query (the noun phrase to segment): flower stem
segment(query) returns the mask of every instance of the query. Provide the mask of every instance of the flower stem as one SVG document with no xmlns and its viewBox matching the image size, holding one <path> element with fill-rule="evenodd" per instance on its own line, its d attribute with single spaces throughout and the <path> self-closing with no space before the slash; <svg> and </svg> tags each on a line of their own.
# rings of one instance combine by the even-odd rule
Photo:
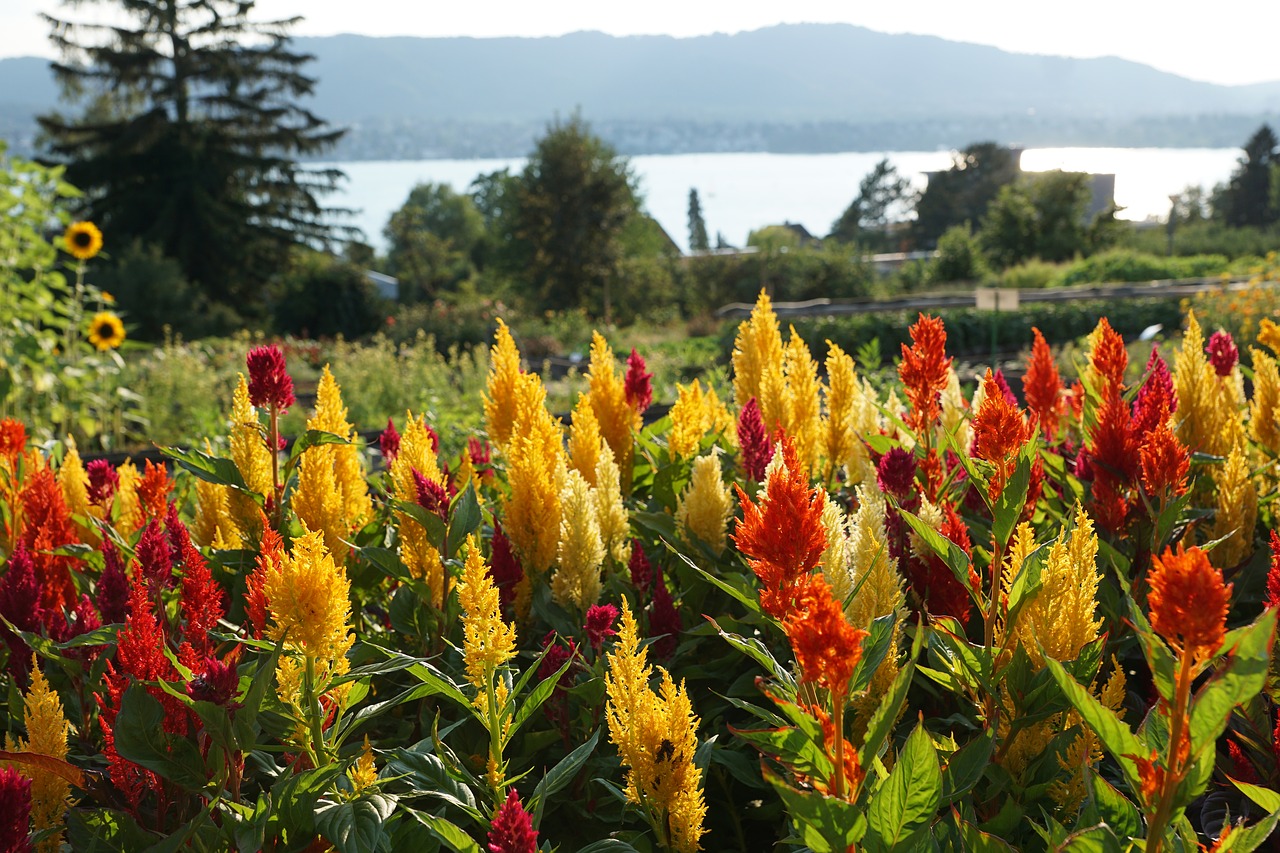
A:
<svg viewBox="0 0 1280 853">
<path fill-rule="evenodd" d="M 312 742 L 313 762 L 315 767 L 320 767 L 322 761 L 327 761 L 324 739 L 323 726 L 323 713 L 315 687 L 315 658 L 308 654 L 305 659 L 304 700 L 306 702 L 308 719 Z"/>
<path fill-rule="evenodd" d="M 1170 738 L 1167 760 L 1168 764 L 1157 809 L 1148 824 L 1148 840 L 1147 853 L 1160 853 L 1165 827 L 1169 820 L 1175 794 L 1185 774 L 1180 746 L 1187 723 L 1188 707 L 1192 678 L 1193 656 L 1189 651 L 1183 649 L 1176 684 L 1174 705 L 1171 715 Z"/>
</svg>

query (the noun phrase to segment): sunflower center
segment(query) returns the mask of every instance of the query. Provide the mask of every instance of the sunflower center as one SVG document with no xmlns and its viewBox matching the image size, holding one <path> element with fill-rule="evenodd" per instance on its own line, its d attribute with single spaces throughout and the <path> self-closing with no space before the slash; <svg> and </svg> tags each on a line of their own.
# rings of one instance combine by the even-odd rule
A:
<svg viewBox="0 0 1280 853">
<path fill-rule="evenodd" d="M 79 231 L 74 234 L 73 241 L 77 247 L 86 248 L 91 245 L 92 240 L 90 234 L 85 231 Z"/>
</svg>

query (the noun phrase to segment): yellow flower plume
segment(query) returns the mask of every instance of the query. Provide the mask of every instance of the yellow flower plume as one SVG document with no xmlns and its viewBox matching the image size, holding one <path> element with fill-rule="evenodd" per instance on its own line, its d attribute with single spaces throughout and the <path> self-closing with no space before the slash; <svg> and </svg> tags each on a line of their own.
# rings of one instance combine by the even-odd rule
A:
<svg viewBox="0 0 1280 853">
<path fill-rule="evenodd" d="M 468 536 L 468 551 L 458 592 L 459 603 L 463 611 L 463 653 L 468 682 L 478 691 L 473 703 L 483 713 L 488 714 L 488 690 L 497 670 L 516 655 L 516 633 L 514 625 L 504 621 L 501 616 L 499 594 L 474 538 Z M 499 679 L 494 688 L 499 709 L 505 702 L 506 694 L 505 681 Z"/>
<path fill-rule="evenodd" d="M 490 351 L 490 369 L 483 401 L 487 428 L 490 437 L 499 448 L 504 447 L 509 440 L 514 423 L 516 390 L 521 381 L 520 355 L 508 327 L 502 319 L 498 319 L 498 328 L 495 334 L 495 341 Z"/>
<path fill-rule="evenodd" d="M 633 435 L 641 426 L 641 417 L 627 402 L 623 377 L 619 374 L 613 353 L 604 337 L 593 331 L 588 375 L 589 385 L 589 400 L 599 426 L 600 432 L 609 446 L 621 470 L 629 472 L 632 463 L 634 443 Z"/>
<path fill-rule="evenodd" d="M 428 479 L 438 483 L 442 482 L 442 475 L 423 416 L 415 416 L 407 412 L 405 429 L 401 437 L 400 450 L 390 468 L 396 500 L 408 503 L 417 503 L 417 491 L 413 474 L 415 470 Z M 443 608 L 445 591 L 443 566 L 439 552 L 430 542 L 426 532 L 419 523 L 406 513 L 396 512 L 395 517 L 400 543 L 400 557 L 414 578 L 425 580 L 431 592 L 431 606 L 437 609 Z"/>
<path fill-rule="evenodd" d="M 713 448 L 711 452 L 697 458 L 693 463 L 690 482 L 679 498 L 676 514 L 676 526 L 686 538 L 695 537 L 708 545 L 718 554 L 726 547 L 728 522 L 732 514 L 733 505 L 731 493 L 723 481 L 722 469 L 718 448 Z"/>
<path fill-rule="evenodd" d="M 757 398 L 763 412 L 765 408 L 761 387 L 766 367 L 770 366 L 780 370 L 783 356 L 783 347 L 778 319 L 767 293 L 762 289 L 748 319 L 738 326 L 731 358 L 734 376 L 734 402 L 738 409 L 743 408 L 751 397 Z M 772 429 L 773 424 L 766 420 L 766 427 Z"/>
<path fill-rule="evenodd" d="M 577 470 L 568 471 L 561 497 L 562 514 L 558 550 L 558 565 L 551 581 L 552 595 L 559 604 L 585 614 L 586 610 L 598 601 L 602 587 L 601 568 L 606 553 L 596 512 L 596 502 L 589 484 Z"/>
<path fill-rule="evenodd" d="M 30 753 L 65 761 L 68 753 L 68 738 L 71 728 L 58 695 L 51 687 L 33 658 L 31 686 L 24 698 L 23 718 L 28 737 L 24 740 L 8 736 L 7 747 L 8 751 Z M 32 825 L 37 832 L 63 825 L 66 812 L 71 803 L 69 782 L 60 775 L 31 765 L 20 764 L 18 770 L 32 780 Z M 63 833 L 61 829 L 38 844 L 37 850 L 41 853 L 53 853 L 61 848 Z"/>
<path fill-rule="evenodd" d="M 1223 568 L 1233 568 L 1249 557 L 1253 550 L 1254 530 L 1257 518 L 1258 495 L 1243 448 L 1235 447 L 1229 454 L 1225 463 L 1215 475 L 1217 510 L 1212 534 L 1215 539 L 1226 537 L 1211 553 L 1213 563 Z"/>
<path fill-rule="evenodd" d="M 606 714 L 611 741 L 616 745 L 623 764 L 627 766 L 626 791 L 629 800 L 641 806 L 668 847 L 679 853 L 691 853 L 699 849 L 706 809 L 700 785 L 702 772 L 692 763 L 697 747 L 696 731 L 699 723 L 683 685 L 676 685 L 667 671 L 659 666 L 660 686 L 656 693 L 648 687 L 652 670 L 638 636 L 636 623 L 628 605 L 624 599 L 618 641 L 614 651 L 607 656 L 606 690 L 608 699 Z"/>
</svg>

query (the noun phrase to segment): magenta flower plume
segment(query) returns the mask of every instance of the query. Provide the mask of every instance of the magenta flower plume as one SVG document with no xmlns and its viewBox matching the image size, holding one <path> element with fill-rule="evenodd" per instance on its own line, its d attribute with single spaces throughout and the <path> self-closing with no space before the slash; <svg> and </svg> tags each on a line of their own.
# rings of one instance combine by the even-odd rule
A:
<svg viewBox="0 0 1280 853">
<path fill-rule="evenodd" d="M 118 550 L 108 537 L 104 537 L 100 547 L 104 560 L 104 568 L 96 587 L 96 603 L 104 621 L 109 624 L 124 622 L 128 615 L 129 584 L 122 559 Z"/>
<path fill-rule="evenodd" d="M 387 426 L 379 436 L 379 448 L 385 461 L 389 465 L 398 456 L 400 445 L 401 437 L 395 427 L 392 419 L 388 417 Z"/>
<path fill-rule="evenodd" d="M 89 462 L 86 469 L 89 482 L 88 491 L 89 501 L 94 504 L 105 507 L 109 505 L 119 487 L 119 477 L 117 471 L 108 461 L 101 459 L 96 459 Z"/>
<path fill-rule="evenodd" d="M 525 572 L 519 560 L 514 553 L 509 540 L 505 535 L 499 523 L 495 521 L 491 549 L 490 563 L 493 580 L 499 591 L 500 605 L 504 610 L 509 610 L 514 604 L 517 586 L 525 578 Z"/>
<path fill-rule="evenodd" d="M 282 413 L 294 404 L 293 381 L 286 368 L 284 355 L 276 345 L 254 347 L 250 350 L 245 361 L 249 374 L 248 386 L 251 404 L 258 407 L 274 408 Z"/>
<path fill-rule="evenodd" d="M 772 457 L 772 448 L 757 400 L 753 397 L 742 407 L 737 424 L 737 435 L 741 450 L 742 466 L 748 477 L 755 482 L 763 482 L 769 461 Z"/>
<path fill-rule="evenodd" d="M 627 369 L 624 379 L 625 400 L 638 413 L 643 414 L 652 402 L 653 393 L 652 388 L 653 373 L 647 372 L 647 364 L 641 355 L 633 348 L 627 360 Z"/>
<path fill-rule="evenodd" d="M 1216 332 L 1210 337 L 1206 347 L 1210 362 L 1218 376 L 1224 377 L 1230 374 L 1239 360 L 1239 351 L 1230 334 L 1221 330 Z"/>
<path fill-rule="evenodd" d="M 32 804 L 31 780 L 20 773 L 13 767 L 0 768 L 0 853 L 29 853 L 33 849 L 29 837 L 30 815 Z"/>
<path fill-rule="evenodd" d="M 638 539 L 633 539 L 631 556 L 628 565 L 631 582 L 635 590 L 639 593 L 642 601 L 647 597 L 653 582 L 652 567 L 642 546 Z"/>
<path fill-rule="evenodd" d="M 531 816 L 524 808 L 515 789 L 510 788 L 507 798 L 494 815 L 488 835 L 487 850 L 491 853 L 537 853 L 537 834 L 533 828 Z"/>
<path fill-rule="evenodd" d="M 160 526 L 159 520 L 151 519 L 144 528 L 135 552 L 141 575 L 147 582 L 152 594 L 158 596 L 159 591 L 169 586 L 172 579 L 172 555 L 170 544 Z"/>
<path fill-rule="evenodd" d="M 224 706 L 228 705 L 237 692 L 239 683 L 236 667 L 211 657 L 206 659 L 203 672 L 195 677 L 187 686 L 187 695 L 195 701 L 205 701 Z"/>
<path fill-rule="evenodd" d="M 900 499 L 905 497 L 913 490 L 917 469 L 915 457 L 909 452 L 901 448 L 893 448 L 880 459 L 877 468 L 877 482 L 882 492 L 892 495 Z"/>
<path fill-rule="evenodd" d="M 428 478 L 415 468 L 411 471 L 414 482 L 418 504 L 428 511 L 443 518 L 447 517 L 449 502 L 449 496 L 443 485 Z"/>
<path fill-rule="evenodd" d="M 585 632 L 588 640 L 594 650 L 598 652 L 606 638 L 616 635 L 617 631 L 613 627 L 619 613 L 618 608 L 612 604 L 594 605 L 588 609 L 585 619 Z"/>
<path fill-rule="evenodd" d="M 651 636 L 658 638 L 653 646 L 656 656 L 667 660 L 674 654 L 678 646 L 679 635 L 683 628 L 679 613 L 675 607 L 661 571 L 655 573 L 655 583 L 649 621 L 650 632 Z"/>
</svg>

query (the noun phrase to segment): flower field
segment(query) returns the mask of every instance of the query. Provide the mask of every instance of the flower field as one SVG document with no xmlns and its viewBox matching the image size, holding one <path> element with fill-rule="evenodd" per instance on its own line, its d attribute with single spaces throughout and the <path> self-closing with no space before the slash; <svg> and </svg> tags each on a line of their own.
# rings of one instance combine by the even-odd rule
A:
<svg viewBox="0 0 1280 853">
<path fill-rule="evenodd" d="M 408 411 L 366 448 L 347 417 L 340 363 L 325 368 L 303 433 L 287 444 L 280 418 L 299 407 L 285 354 L 270 344 L 248 350 L 219 445 L 164 449 L 170 465 L 85 461 L 72 445 L 35 444 L 19 419 L 1 421 L 0 722 L 0 850 L 491 851 L 899 850 L 1248 851 L 1267 848 L 1280 815 L 1280 692 L 1272 659 L 1280 569 L 1275 500 L 1280 479 L 1280 326 L 1263 318 L 1254 342 L 1203 331 L 1192 313 L 1171 366 L 1155 351 L 1138 362 L 1103 318 L 1069 387 L 1037 330 L 1019 392 L 990 370 L 968 400 L 948 354 L 945 324 L 920 315 L 897 362 L 898 383 L 878 388 L 833 344 L 818 362 L 810 343 L 783 331 L 764 293 L 734 341 L 731 388 L 682 385 L 669 415 L 646 421 L 654 392 L 642 353 L 622 358 L 597 334 L 584 390 L 566 423 L 549 412 L 543 380 L 524 366 L 512 329 L 498 322 L 483 400 L 485 430 L 455 456 L 440 446 L 441 425 Z"/>
</svg>

